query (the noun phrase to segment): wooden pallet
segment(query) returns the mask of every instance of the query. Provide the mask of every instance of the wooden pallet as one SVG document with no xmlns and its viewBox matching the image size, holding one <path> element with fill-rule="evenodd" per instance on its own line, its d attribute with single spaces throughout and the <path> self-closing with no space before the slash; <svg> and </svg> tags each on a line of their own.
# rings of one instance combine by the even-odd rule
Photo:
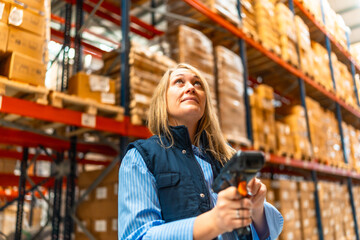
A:
<svg viewBox="0 0 360 240">
<path fill-rule="evenodd" d="M 3 77 L 0 76 L 0 95 L 3 95 L 18 98 L 27 100 L 35 102 L 39 104 L 47 105 L 48 103 L 47 97 L 49 92 L 49 90 L 44 87 L 40 86 L 33 86 L 26 83 L 17 82 L 17 81 L 8 80 L 7 78 Z"/>
<path fill-rule="evenodd" d="M 123 121 L 124 117 L 124 108 L 117 106 L 113 106 L 99 103 L 92 99 L 86 99 L 76 96 L 54 91 L 52 91 L 49 95 L 50 104 L 55 107 L 60 108 L 68 109 L 82 112 L 93 115 L 101 116 L 114 119 L 118 121 Z"/>
</svg>

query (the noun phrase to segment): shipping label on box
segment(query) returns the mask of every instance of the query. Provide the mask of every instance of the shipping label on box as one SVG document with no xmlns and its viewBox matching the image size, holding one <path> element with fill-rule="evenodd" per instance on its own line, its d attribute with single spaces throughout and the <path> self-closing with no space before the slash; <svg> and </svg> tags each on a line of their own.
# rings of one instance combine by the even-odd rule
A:
<svg viewBox="0 0 360 240">
<path fill-rule="evenodd" d="M 7 51 L 10 52 L 19 52 L 23 54 L 41 61 L 43 56 L 44 43 L 44 39 L 41 37 L 26 31 L 12 27 L 10 27 L 8 40 Z"/>
<path fill-rule="evenodd" d="M 101 219 L 99 220 L 95 220 L 94 223 L 94 231 L 98 233 L 98 232 L 102 233 L 101 232 L 105 233 L 103 232 L 107 232 L 107 223 L 106 219 Z"/>
<path fill-rule="evenodd" d="M 97 200 L 107 199 L 108 197 L 108 193 L 107 188 L 105 185 L 104 187 L 100 187 L 96 188 L 95 197 L 96 201 Z"/>
</svg>

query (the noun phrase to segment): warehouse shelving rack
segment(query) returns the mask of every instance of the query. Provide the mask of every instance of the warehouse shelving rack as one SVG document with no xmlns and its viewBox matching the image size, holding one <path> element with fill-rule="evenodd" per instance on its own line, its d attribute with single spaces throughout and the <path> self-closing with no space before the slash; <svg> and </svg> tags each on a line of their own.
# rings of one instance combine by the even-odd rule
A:
<svg viewBox="0 0 360 240">
<path fill-rule="evenodd" d="M 36 191 L 39 186 L 54 187 L 53 217 L 52 222 L 52 239 L 59 239 L 59 229 L 61 218 L 60 213 L 62 189 L 64 182 L 63 176 L 44 178 L 34 176 L 30 178 L 25 175 L 28 165 L 28 159 L 51 161 L 60 166 L 64 159 L 64 152 L 68 150 L 68 158 L 70 162 L 70 168 L 66 180 L 66 212 L 64 224 L 64 239 L 70 239 L 73 231 L 73 221 L 77 222 L 79 226 L 84 228 L 85 232 L 89 233 L 82 225 L 74 214 L 77 206 L 100 182 L 121 160 L 119 156 L 114 158 L 119 152 L 104 144 L 85 143 L 77 142 L 76 134 L 68 139 L 61 139 L 43 134 L 28 128 L 9 124 L 2 121 L 2 125 L 10 125 L 10 128 L 1 128 L 0 143 L 22 146 L 23 153 L 8 151 L 0 151 L 1 157 L 7 157 L 21 159 L 21 176 L 16 176 L 0 174 L 3 185 L 14 185 L 16 181 L 19 185 L 19 197 L 2 207 L 1 211 L 16 200 L 18 204 L 15 239 L 21 239 L 21 232 L 24 198 L 25 194 Z M 121 121 L 71 110 L 57 108 L 47 105 L 43 105 L 33 102 L 3 95 L 0 99 L 0 112 L 6 114 L 15 114 L 20 116 L 44 121 L 48 123 L 61 123 L 72 127 L 73 131 L 77 127 L 84 127 L 103 132 L 107 132 L 124 136 L 121 142 L 125 140 L 128 136 L 138 138 L 146 138 L 150 136 L 148 129 L 143 126 L 132 125 L 128 116 Z M 81 41 L 81 35 L 77 34 L 74 39 L 70 37 L 71 21 L 71 10 L 73 1 L 67 1 L 65 5 L 66 15 L 64 20 L 65 28 L 64 34 L 52 29 L 52 38 L 56 37 L 58 41 L 64 39 L 64 51 L 62 85 L 62 90 L 66 90 L 69 77 L 69 65 L 68 52 L 73 41 L 75 48 L 76 55 L 75 62 L 75 72 L 81 70 L 80 59 L 83 45 L 89 53 L 101 54 L 101 51 Z M 77 164 L 95 164 L 107 166 L 105 170 L 83 194 L 77 202 L 75 202 L 75 181 Z M 120 8 L 104 3 L 103 8 L 98 10 L 94 7 L 84 3 L 85 10 L 94 12 L 101 17 L 119 24 Z M 129 29 L 149 39 L 162 32 L 132 16 L 131 21 L 138 25 L 141 29 L 133 27 Z M 111 156 L 114 160 L 103 162 L 77 158 L 77 153 L 93 152 Z M 77 19 L 76 30 L 80 29 L 82 25 L 82 7 L 83 1 L 77 0 Z M 29 154 L 29 148 L 38 148 L 40 145 L 46 154 Z M 46 149 L 57 151 L 56 156 L 49 155 Z M 103 13 L 110 10 L 115 14 L 109 15 Z M 16 130 L 11 127 L 19 128 L 23 130 Z M 26 190 L 30 183 L 31 188 Z M 129 26 L 129 21 L 124 23 Z M 127 11 L 122 15 L 128 15 Z M 97 1 L 91 0 L 92 4 Z M 95 239 L 89 234 L 90 238 Z"/>
<path fill-rule="evenodd" d="M 198 0 L 182 0 L 213 21 L 229 31 L 235 36 L 245 41 L 250 46 L 263 56 L 272 61 L 292 75 L 297 78 L 300 90 L 301 103 L 304 108 L 307 121 L 308 136 L 311 143 L 305 96 L 306 96 L 305 89 L 309 91 L 309 95 L 328 108 L 335 102 L 336 108 L 336 113 L 338 120 L 343 152 L 345 161 L 347 164 L 347 157 L 345 152 L 344 139 L 341 126 L 342 118 L 341 111 L 344 113 L 346 122 L 351 122 L 359 128 L 359 124 L 360 110 L 350 106 L 344 101 L 338 97 L 333 93 L 326 90 L 319 84 L 296 68 L 281 59 L 275 54 L 266 49 L 253 39 L 245 34 L 242 30 L 236 27 L 221 16 L 213 12 Z M 357 239 L 359 239 L 356 217 L 356 210 L 354 206 L 354 201 L 352 193 L 352 179 L 359 179 L 359 174 L 350 171 L 337 169 L 314 162 L 304 162 L 283 157 L 267 154 L 268 163 L 278 165 L 286 166 L 302 170 L 310 170 L 313 182 L 317 185 L 317 173 L 324 173 L 336 176 L 342 176 L 347 178 L 347 181 L 355 226 L 355 231 Z M 338 56 L 340 55 L 340 61 L 345 61 L 351 70 L 354 83 L 354 87 L 355 95 L 358 96 L 354 73 L 355 75 L 355 65 L 357 71 L 360 70 L 348 52 L 319 24 L 315 21 L 311 14 L 305 14 L 310 22 L 318 28 L 312 31 L 318 31 L 322 34 L 330 57 L 331 49 L 330 40 L 335 47 L 335 51 Z M 324 239 L 323 236 L 320 211 L 319 197 L 316 188 L 315 196 L 319 234 L 319 239 Z M 243 53 L 244 43 L 240 41 L 241 55 L 244 64 L 248 64 Z M 303 12 L 308 13 L 298 1 L 294 0 L 295 4 Z M 330 61 L 330 67 L 335 90 L 334 75 L 332 69 L 332 65 Z M 289 6 L 294 11 L 293 1 L 289 0 Z M 248 124 L 248 136 L 251 140 L 252 135 Z M 357 102 L 359 106 L 359 101 L 357 96 Z M 267 69 L 272 66 L 266 66 Z M 244 76 L 248 75 L 245 72 Z M 249 112 L 246 113 L 249 117 Z M 322 96 L 319 97 L 320 92 Z M 312 32 L 311 35 L 315 34 Z"/>
<path fill-rule="evenodd" d="M 129 31 L 138 32 L 130 27 L 130 22 L 138 21 L 128 15 L 129 11 L 124 11 L 121 17 L 121 21 L 117 18 L 108 18 L 110 15 L 99 13 L 109 11 L 120 15 L 120 8 L 115 8 L 105 2 L 102 5 L 103 9 L 96 11 L 97 15 L 111 21 L 121 24 L 122 29 L 121 72 L 122 85 L 121 94 L 122 97 L 121 102 L 125 110 L 125 119 L 121 122 L 98 116 L 88 116 L 87 114 L 65 109 L 59 109 L 49 106 L 40 105 L 29 101 L 5 96 L 0 96 L 0 112 L 11 114 L 15 114 L 51 122 L 60 122 L 71 126 L 91 128 L 95 130 L 110 132 L 123 136 L 120 142 L 121 153 L 125 149 L 127 142 L 126 136 L 130 136 L 140 138 L 146 138 L 151 135 L 145 126 L 135 126 L 131 124 L 129 117 L 129 87 L 129 65 L 128 61 L 129 43 Z M 329 92 L 302 72 L 296 68 L 284 61 L 278 56 L 265 48 L 242 31 L 220 16 L 211 11 L 197 0 L 183 0 L 213 21 L 226 29 L 239 39 L 240 53 L 246 70 L 247 59 L 247 55 L 250 59 L 254 55 L 263 62 L 271 60 L 267 68 L 274 67 L 282 73 L 286 73 L 291 75 L 290 79 L 285 79 L 284 85 L 297 81 L 305 85 L 300 84 L 300 96 L 305 99 L 305 87 L 309 94 L 325 106 L 329 107 L 334 101 L 338 104 L 340 109 L 345 115 L 344 119 L 348 122 L 352 121 L 359 127 L 360 111 L 350 106 L 331 92 Z M 313 178 L 315 184 L 317 180 L 317 173 L 324 173 L 328 175 L 335 176 L 347 177 L 351 185 L 351 179 L 360 180 L 360 175 L 351 171 L 338 169 L 313 162 L 306 162 L 292 159 L 285 157 L 281 157 L 266 153 L 268 165 L 282 166 L 309 171 Z M 337 54 L 343 56 L 350 61 L 353 74 L 360 69 L 353 60 L 346 50 L 342 49 L 330 35 L 331 41 Z M 29 132 L 22 132 L 18 137 L 23 140 L 25 139 L 35 146 L 40 143 L 48 142 L 39 135 L 30 135 L 33 137 L 26 137 Z M 247 129 L 249 139 L 252 139 L 250 108 L 247 100 Z M 150 31 L 143 35 L 150 38 L 163 33 L 149 26 Z M 264 71 L 263 69 L 254 69 L 250 66 L 250 73 L 245 71 L 244 79 L 248 79 L 248 75 Z M 130 1 L 122 1 L 122 9 L 130 9 Z M 89 4 L 83 9 L 89 12 L 95 9 Z M 66 141 L 62 146 L 66 149 L 70 149 L 70 142 Z M 294 0 L 295 6 L 301 10 L 302 5 L 296 0 Z M 68 233 L 66 239 L 70 239 L 72 228 L 67 228 Z M 326 36 L 327 32 L 319 24 L 318 30 L 322 31 Z M 58 239 L 59 232 L 54 231 L 53 239 Z M 81 144 L 76 143 L 76 151 L 79 153 Z M 316 26 L 317 23 L 309 16 L 310 22 Z M 73 209 L 74 202 L 70 203 L 69 209 Z M 322 233 L 319 230 L 319 238 L 323 239 Z M 251 46 L 248 49 L 248 54 L 246 54 L 246 45 Z M 61 161 L 62 157 L 57 155 L 57 161 Z M 109 164 L 107 170 L 115 165 Z M 55 144 L 50 146 L 50 148 L 54 147 L 59 145 Z M 317 202 L 317 208 L 320 212 L 318 201 Z M 321 230 L 321 220 L 318 227 Z M 82 10 L 78 8 L 78 15 Z M 59 33 L 53 35 L 61 37 Z M 94 185 L 88 189 L 89 193 Z M 54 217 L 56 210 L 59 206 L 54 209 Z M 93 3 L 97 2 L 94 0 L 89 0 Z M 9 138 L 3 141 L 9 142 Z M 73 4 L 72 0 L 67 3 Z M 78 50 L 76 55 L 80 56 Z M 65 22 L 69 23 L 68 18 Z M 59 221 L 59 215 L 56 220 Z M 100 178 L 95 181 L 99 182 Z M 18 153 L 16 157 L 20 157 Z M 358 232 L 356 231 L 358 240 Z M 79 40 L 74 39 L 75 42 Z M 30 157 L 29 154 L 26 159 Z"/>
</svg>

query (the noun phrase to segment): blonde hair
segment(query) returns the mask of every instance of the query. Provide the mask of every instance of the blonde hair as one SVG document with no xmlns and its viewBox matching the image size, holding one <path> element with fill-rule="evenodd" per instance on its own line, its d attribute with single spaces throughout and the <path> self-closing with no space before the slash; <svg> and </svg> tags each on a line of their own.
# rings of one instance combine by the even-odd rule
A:
<svg viewBox="0 0 360 240">
<path fill-rule="evenodd" d="M 167 95 L 167 91 L 171 74 L 177 69 L 188 69 L 198 76 L 204 89 L 206 96 L 206 101 L 204 113 L 198 123 L 194 139 L 195 146 L 200 146 L 200 138 L 203 131 L 205 131 L 209 144 L 209 149 L 206 149 L 211 152 L 215 159 L 222 163 L 227 162 L 233 154 L 236 151 L 228 145 L 227 142 L 223 136 L 221 131 L 219 122 L 212 103 L 209 86 L 206 80 L 196 68 L 188 64 L 180 63 L 174 68 L 167 70 L 160 81 L 155 91 L 150 104 L 148 119 L 148 127 L 152 134 L 160 136 L 163 135 L 171 140 L 171 146 L 173 145 L 174 141 L 173 137 L 170 131 L 168 122 L 167 101 L 166 97 Z"/>
</svg>

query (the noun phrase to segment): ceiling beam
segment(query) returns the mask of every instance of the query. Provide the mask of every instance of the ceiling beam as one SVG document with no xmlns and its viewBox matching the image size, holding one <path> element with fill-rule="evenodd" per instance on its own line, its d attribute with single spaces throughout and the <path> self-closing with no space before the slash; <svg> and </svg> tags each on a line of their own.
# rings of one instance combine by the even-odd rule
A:
<svg viewBox="0 0 360 240">
<path fill-rule="evenodd" d="M 340 11 L 336 11 L 336 13 L 341 15 L 349 12 L 356 9 L 360 8 L 360 4 L 356 3 L 358 4 L 355 4 L 347 8 L 339 10 Z"/>
<path fill-rule="evenodd" d="M 360 23 L 355 24 L 348 27 L 352 30 L 354 30 L 360 28 Z"/>
</svg>

